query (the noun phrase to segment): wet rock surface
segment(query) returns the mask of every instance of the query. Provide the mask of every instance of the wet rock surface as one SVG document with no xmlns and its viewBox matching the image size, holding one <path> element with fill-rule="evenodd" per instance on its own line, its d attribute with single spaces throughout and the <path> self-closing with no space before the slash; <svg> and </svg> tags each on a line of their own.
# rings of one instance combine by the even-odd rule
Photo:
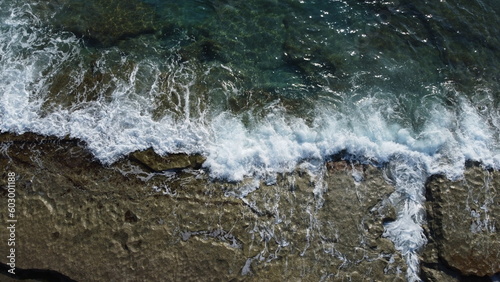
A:
<svg viewBox="0 0 500 282">
<path fill-rule="evenodd" d="M 329 163 L 325 167 L 324 177 L 311 176 L 301 169 L 278 177 L 267 184 L 248 179 L 240 183 L 229 183 L 210 180 L 204 171 L 191 168 L 177 171 L 152 172 L 134 158 L 126 158 L 111 166 L 105 168 L 74 140 L 60 140 L 30 135 L 25 137 L 2 134 L 0 138 L 2 146 L 2 198 L 5 203 L 8 196 L 5 192 L 7 172 L 16 172 L 16 217 L 18 221 L 16 232 L 16 267 L 26 269 L 49 269 L 78 281 L 107 281 L 127 279 L 131 281 L 196 281 L 202 278 L 206 280 L 261 281 L 297 280 L 308 281 L 336 281 L 344 279 L 386 281 L 404 281 L 405 264 L 389 240 L 382 237 L 384 220 L 394 217 L 394 211 L 382 204 L 395 189 L 385 181 L 381 171 L 369 166 L 354 165 L 343 161 Z M 2 243 L 0 252 L 7 253 L 6 245 Z M 1 213 L 2 221 L 6 221 L 6 213 Z"/>
<path fill-rule="evenodd" d="M 151 150 L 136 152 L 109 167 L 104 167 L 93 159 L 78 140 L 39 136 L 35 134 L 13 135 L 1 133 L 2 197 L 7 202 L 6 181 L 8 172 L 16 172 L 16 267 L 24 270 L 24 277 L 34 277 L 33 269 L 44 275 L 58 275 L 79 281 L 128 279 L 132 281 L 195 281 L 201 278 L 211 280 L 258 281 L 300 280 L 307 281 L 339 281 L 345 279 L 356 281 L 405 281 L 406 265 L 389 239 L 383 237 L 383 224 L 397 217 L 387 201 L 394 188 L 385 181 L 382 171 L 372 166 L 336 161 L 326 163 L 322 175 L 311 175 L 299 167 L 295 172 L 281 175 L 266 183 L 248 178 L 239 184 L 211 180 L 200 167 L 204 160 L 201 156 L 174 155 L 158 156 Z M 429 243 L 422 253 L 421 276 L 424 281 L 492 281 L 492 276 L 500 272 L 500 254 L 498 189 L 500 174 L 473 165 L 466 172 L 463 180 L 451 181 L 441 176 L 433 176 L 426 185 L 428 224 L 425 228 Z M 6 244 L 2 244 L 0 252 L 7 253 Z M 6 222 L 6 213 L 1 213 L 2 220 Z"/>
<path fill-rule="evenodd" d="M 155 153 L 153 149 L 147 149 L 149 150 L 135 152 L 131 154 L 130 158 L 134 159 L 134 160 L 143 164 L 149 168 L 154 171 L 159 171 L 181 169 L 189 168 L 200 169 L 205 159 L 203 156 L 199 155 L 175 154 L 170 154 L 166 156 L 160 156 Z"/>
<path fill-rule="evenodd" d="M 451 181 L 442 176 L 432 177 L 427 186 L 427 206 L 430 243 L 424 253 L 424 266 L 423 271 L 426 276 L 435 278 L 429 281 L 456 281 L 462 275 L 472 280 L 483 276 L 485 281 L 490 281 L 488 277 L 500 272 L 500 240 L 498 215 L 500 214 L 500 200 L 498 196 L 498 190 L 500 186 L 500 173 L 485 170 L 479 167 L 471 167 L 465 173 L 463 180 Z M 436 270 L 442 270 L 440 274 L 436 276 Z"/>
</svg>

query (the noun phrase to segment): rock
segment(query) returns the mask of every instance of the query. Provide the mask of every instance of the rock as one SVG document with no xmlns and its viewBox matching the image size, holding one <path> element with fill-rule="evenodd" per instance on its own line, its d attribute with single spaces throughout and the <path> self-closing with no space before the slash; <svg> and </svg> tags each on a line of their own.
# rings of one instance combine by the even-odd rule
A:
<svg viewBox="0 0 500 282">
<path fill-rule="evenodd" d="M 153 149 L 147 149 L 149 150 L 135 152 L 130 155 L 137 161 L 145 165 L 149 168 L 154 171 L 162 171 L 166 170 L 179 169 L 190 168 L 199 169 L 205 160 L 203 156 L 199 155 L 177 154 L 170 154 L 165 156 L 161 156 L 155 153 Z"/>
<path fill-rule="evenodd" d="M 446 271 L 425 267 L 427 266 L 422 266 L 421 269 L 421 277 L 424 281 L 435 282 L 457 282 L 461 281 L 458 276 L 458 275 L 453 276 L 446 273 Z"/>
<path fill-rule="evenodd" d="M 219 43 L 215 41 L 208 38 L 204 38 L 196 41 L 184 47 L 180 50 L 180 54 L 183 61 L 187 61 L 194 58 L 202 62 L 217 60 L 223 62 L 227 61 L 221 56 L 221 47 Z"/>
<path fill-rule="evenodd" d="M 451 181 L 439 176 L 431 179 L 427 186 L 428 200 L 427 205 L 428 213 L 429 235 L 431 243 L 427 248 L 435 248 L 434 255 L 428 255 L 424 257 L 424 263 L 437 263 L 441 261 L 448 267 L 457 271 L 462 275 L 477 276 L 491 276 L 500 272 L 500 221 L 498 217 L 500 213 L 500 199 L 497 194 L 500 186 L 500 171 L 488 171 L 478 167 L 468 168 L 462 181 Z M 432 252 L 427 249 L 427 254 Z"/>
<path fill-rule="evenodd" d="M 310 47 L 310 42 L 304 42 L 303 38 L 296 35 L 290 35 L 284 43 L 283 48 L 284 55 L 283 56 L 284 61 L 298 70 L 309 79 L 316 78 L 317 74 L 326 72 L 332 75 L 335 73 L 337 63 L 334 56 L 330 54 L 326 55 L 327 50 L 323 49 L 318 46 Z"/>
<path fill-rule="evenodd" d="M 386 183 L 381 170 L 368 166 L 354 166 L 344 162 L 327 166 L 332 168 L 323 179 L 312 177 L 300 170 L 277 177 L 275 184 L 268 185 L 250 178 L 238 184 L 214 181 L 200 171 L 186 170 L 169 173 L 154 174 L 140 169 L 143 163 L 131 156 L 104 168 L 77 142 L 38 142 L 24 143 L 19 141 L 11 144 L 1 152 L 10 158 L 0 158 L 1 171 L 0 186 L 5 189 L 8 171 L 16 172 L 16 217 L 18 221 L 16 232 L 16 266 L 25 269 L 49 269 L 78 281 L 112 280 L 175 281 L 215 280 L 222 281 L 304 280 L 309 281 L 350 279 L 355 280 L 372 279 L 380 281 L 404 281 L 404 262 L 389 240 L 381 237 L 384 218 L 395 215 L 382 204 L 394 189 Z M 151 166 L 162 157 L 155 156 L 150 149 L 147 154 L 151 159 L 144 158 Z M 355 181 L 353 167 L 362 177 L 362 181 Z M 7 244 L 0 244 L 0 253 L 6 253 Z M 0 201 L 6 202 L 7 193 L 0 193 Z M 0 220 L 6 221 L 6 213 L 0 213 Z"/>
<path fill-rule="evenodd" d="M 210 180 L 206 174 L 192 170 L 177 170 L 171 173 L 151 174 L 149 169 L 162 170 L 169 157 L 158 156 L 151 150 L 137 152 L 109 167 L 103 167 L 75 140 L 58 140 L 33 134 L 19 135 L 1 134 L 0 139 L 5 145 L 0 160 L 2 168 L 0 201 L 6 201 L 5 187 L 8 172 L 16 172 L 16 241 L 16 266 L 30 274 L 31 269 L 49 270 L 78 281 L 127 279 L 157 281 L 168 277 L 172 280 L 197 280 L 201 278 L 211 280 L 293 280 L 318 281 L 322 279 L 343 280 L 405 281 L 405 263 L 390 241 L 382 236 L 384 222 L 395 217 L 394 211 L 386 203 L 394 188 L 385 181 L 382 171 L 374 167 L 338 161 L 326 163 L 324 177 L 312 177 L 300 170 L 278 176 L 271 186 L 251 178 L 237 184 Z M 422 254 L 421 278 L 425 281 L 487 281 L 487 277 L 499 272 L 498 202 L 499 172 L 488 172 L 476 166 L 467 170 L 463 181 L 451 181 L 439 176 L 431 179 L 427 186 L 428 226 L 424 226 L 430 241 Z M 178 167 L 192 166 L 194 156 L 176 156 Z M 6 252 L 7 245 L 1 244 L 0 252 Z M 0 213 L 1 220 L 6 221 L 6 213 Z M 142 171 L 141 167 L 148 166 L 148 171 Z"/>
<path fill-rule="evenodd" d="M 351 165 L 339 161 L 337 165 L 327 165 L 336 167 L 343 166 L 344 170 L 329 170 L 324 179 L 310 179 L 307 175 L 294 174 L 282 176 L 275 185 L 261 187 L 247 196 L 244 201 L 260 218 L 260 226 L 254 226 L 252 231 L 268 242 L 266 252 L 262 253 L 257 249 L 250 254 L 263 255 L 264 258 L 254 258 L 250 264 L 257 281 L 268 280 L 272 281 L 287 280 L 283 277 L 300 277 L 306 281 L 314 281 L 321 278 L 335 281 L 348 280 L 359 281 L 370 277 L 378 281 L 405 281 L 405 264 L 401 256 L 397 254 L 392 243 L 387 239 L 381 237 L 383 230 L 383 219 L 392 212 L 383 207 L 382 203 L 395 189 L 386 183 L 381 172 L 373 167 L 366 167 L 364 173 L 365 181 L 357 184 L 353 179 Z M 288 262 L 283 266 L 283 259 Z M 270 264 L 262 262 L 271 260 Z"/>
<path fill-rule="evenodd" d="M 0 144 L 5 144 L 18 142 L 19 143 L 40 143 L 50 141 L 55 142 L 59 141 L 60 143 L 61 139 L 59 138 L 50 136 L 50 137 L 43 136 L 32 133 L 27 133 L 19 135 L 17 135 L 6 133 L 0 133 Z M 68 139 L 62 139 L 65 140 L 70 140 Z"/>
<path fill-rule="evenodd" d="M 93 70 L 96 63 L 94 62 L 89 65 L 88 69 L 81 69 L 73 66 L 69 67 L 61 67 L 64 68 L 53 75 L 55 76 L 48 78 L 49 90 L 43 104 L 41 114 L 44 115 L 63 108 L 70 109 L 79 103 L 83 103 L 98 100 L 99 98 L 108 99 L 116 88 L 116 83 L 112 80 L 115 79 L 115 73 L 95 72 Z M 122 65 L 121 71 L 125 72 L 128 69 Z"/>
<path fill-rule="evenodd" d="M 120 40 L 129 37 L 133 37 L 148 33 L 153 33 L 158 29 L 156 16 L 153 7 L 146 4 L 140 1 L 121 1 L 117 0 L 101 1 L 92 0 L 86 1 L 67 0 L 51 21 L 58 28 L 75 33 L 77 36 L 81 36 L 92 44 L 106 47 L 114 44 Z"/>
</svg>

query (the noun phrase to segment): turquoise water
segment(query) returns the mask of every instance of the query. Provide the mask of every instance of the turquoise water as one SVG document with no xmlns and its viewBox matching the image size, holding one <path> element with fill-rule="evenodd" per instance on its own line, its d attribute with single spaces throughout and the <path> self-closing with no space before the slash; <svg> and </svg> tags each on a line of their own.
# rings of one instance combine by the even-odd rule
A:
<svg viewBox="0 0 500 282">
<path fill-rule="evenodd" d="M 409 266 L 408 281 L 418 280 L 418 252 L 426 242 L 421 226 L 425 221 L 423 209 L 425 180 L 431 174 L 442 173 L 451 178 L 461 177 L 466 161 L 477 161 L 486 167 L 500 168 L 498 71 L 500 52 L 499 10 L 493 1 L 439 1 L 414 3 L 410 1 L 277 1 L 267 0 L 229 1 L 79 1 L 75 0 L 41 1 L 0 0 L 0 131 L 18 133 L 29 132 L 78 138 L 86 142 L 88 149 L 104 164 L 111 164 L 128 153 L 152 147 L 159 154 L 182 152 L 204 154 L 207 158 L 204 167 L 213 178 L 236 181 L 251 177 L 272 183 L 278 173 L 294 170 L 298 166 L 309 167 L 312 174 L 320 174 L 322 162 L 336 154 L 389 168 L 397 188 L 392 201 L 398 211 L 398 219 L 386 226 L 386 235 L 405 256 Z"/>
</svg>

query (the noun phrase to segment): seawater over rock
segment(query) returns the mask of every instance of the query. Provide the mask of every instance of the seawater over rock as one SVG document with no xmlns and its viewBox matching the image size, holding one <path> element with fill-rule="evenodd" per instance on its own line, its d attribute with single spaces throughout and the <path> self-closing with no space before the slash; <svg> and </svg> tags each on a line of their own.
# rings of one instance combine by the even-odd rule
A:
<svg viewBox="0 0 500 282">
<path fill-rule="evenodd" d="M 0 139 L 2 148 L 2 188 L 9 170 L 16 173 L 16 212 L 19 225 L 17 232 L 17 266 L 26 269 L 51 269 L 78 281 L 127 279 L 147 281 L 192 281 L 200 279 L 217 280 L 253 281 L 302 279 L 308 281 L 350 279 L 358 281 L 370 277 L 378 281 L 404 281 L 405 264 L 389 240 L 382 237 L 384 220 L 394 217 L 394 211 L 382 204 L 395 189 L 385 181 L 381 171 L 371 166 L 353 165 L 343 161 L 329 163 L 324 169 L 323 177 L 314 176 L 299 168 L 295 172 L 278 176 L 274 184 L 270 185 L 249 179 L 237 184 L 210 180 L 203 170 L 184 169 L 176 171 L 163 171 L 165 167 L 154 167 L 154 173 L 137 160 L 145 155 L 158 161 L 162 158 L 149 151 L 134 154 L 109 167 L 102 167 L 76 140 L 61 140 L 33 135 L 17 136 L 2 134 Z M 155 165 L 144 157 L 148 167 Z M 2 192 L 1 197 L 6 200 L 6 194 Z M 4 243 L 1 251 L 6 252 Z"/>
<path fill-rule="evenodd" d="M 142 34 L 155 32 L 158 29 L 156 16 L 152 7 L 140 1 L 82 1 L 66 0 L 61 4 L 62 8 L 58 8 L 53 19 L 54 26 L 63 30 L 70 31 L 88 40 L 88 42 L 102 46 L 110 46 L 125 38 L 138 36 Z"/>
<path fill-rule="evenodd" d="M 200 166 L 203 161 L 201 156 L 178 155 L 162 157 L 149 150 L 134 153 L 109 167 L 103 167 L 74 139 L 60 139 L 29 134 L 20 135 L 0 134 L 2 200 L 7 200 L 6 181 L 8 172 L 16 172 L 16 215 L 18 220 L 16 254 L 16 266 L 22 269 L 48 269 L 79 281 L 125 279 L 149 281 L 193 281 L 201 278 L 210 280 L 257 281 L 270 280 L 336 281 L 347 279 L 354 281 L 405 281 L 406 265 L 390 240 L 383 237 L 384 223 L 394 221 L 396 214 L 388 201 L 395 188 L 387 182 L 382 171 L 372 166 L 339 161 L 326 162 L 321 173 L 314 175 L 299 167 L 294 172 L 280 175 L 270 185 L 250 178 L 235 184 L 210 179 Z M 472 166 L 466 172 L 463 180 L 453 181 L 434 175 L 427 184 L 428 244 L 422 255 L 421 277 L 425 281 L 489 281 L 488 277 L 500 272 L 499 257 L 500 244 L 498 220 L 499 206 L 497 194 L 499 173 Z M 7 244 L 2 244 L 0 251 L 6 253 Z M 4 222 L 7 214 L 1 212 L 0 216 Z"/>
</svg>

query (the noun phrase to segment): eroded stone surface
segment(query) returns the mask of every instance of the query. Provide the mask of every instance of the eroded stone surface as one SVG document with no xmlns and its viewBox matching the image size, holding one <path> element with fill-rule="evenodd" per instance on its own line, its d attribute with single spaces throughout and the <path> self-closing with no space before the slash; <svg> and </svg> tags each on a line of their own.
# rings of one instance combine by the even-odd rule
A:
<svg viewBox="0 0 500 282">
<path fill-rule="evenodd" d="M 312 176 L 301 170 L 278 176 L 270 186 L 250 178 L 238 184 L 209 180 L 204 170 L 180 170 L 176 172 L 146 169 L 136 158 L 126 158 L 110 167 L 102 167 L 76 140 L 51 138 L 28 134 L 17 136 L 1 134 L 2 189 L 9 171 L 16 172 L 17 264 L 20 268 L 52 269 L 79 281 L 125 279 L 154 281 L 160 279 L 176 281 L 194 281 L 202 277 L 209 280 L 327 280 L 335 281 L 344 279 L 386 281 L 405 280 L 405 264 L 389 240 L 382 237 L 384 221 L 394 219 L 394 211 L 383 203 L 395 189 L 385 181 L 381 172 L 375 168 L 339 161 L 326 163 L 324 177 Z M 497 190 L 500 186 L 498 172 L 489 172 L 475 166 L 466 172 L 464 180 L 454 182 L 435 176 L 428 184 L 427 206 L 429 223 L 426 227 L 430 242 L 423 253 L 422 278 L 426 281 L 459 281 L 465 277 L 492 275 L 499 272 L 498 203 Z M 3 189 L 1 195 L 5 202 L 7 195 Z M 6 252 L 4 243 L 0 252 Z"/>
<path fill-rule="evenodd" d="M 145 165 L 154 171 L 159 171 L 176 169 L 193 168 L 197 169 L 201 167 L 206 158 L 200 155 L 175 154 L 171 154 L 164 156 L 159 156 L 151 149 L 143 151 L 138 151 L 131 154 L 131 157 L 137 161 Z"/>
<path fill-rule="evenodd" d="M 394 189 L 384 181 L 381 171 L 369 166 L 354 166 L 345 162 L 330 163 L 325 169 L 324 178 L 314 177 L 301 170 L 279 176 L 272 186 L 250 179 L 238 183 L 229 183 L 210 180 L 203 170 L 186 170 L 174 172 L 151 172 L 133 158 L 127 158 L 109 167 L 103 167 L 73 140 L 59 141 L 36 137 L 37 142 L 21 142 L 22 136 L 15 142 L 9 142 L 13 137 L 2 135 L 1 182 L 4 189 L 7 173 L 12 170 L 17 176 L 17 266 L 23 268 L 53 269 L 78 281 L 107 281 L 127 279 L 131 281 L 196 281 L 200 279 L 222 281 L 277 281 L 281 280 L 294 281 L 336 281 L 344 279 L 386 281 L 404 281 L 405 265 L 389 240 L 382 237 L 384 218 L 394 218 L 394 212 L 382 204 Z M 6 252 L 6 246 L 2 243 L 0 252 Z M 1 197 L 5 203 L 7 195 L 2 192 Z M 4 222 L 6 213 L 0 213 Z"/>
<path fill-rule="evenodd" d="M 441 262 L 463 275 L 490 276 L 500 272 L 500 237 L 499 230 L 500 200 L 498 196 L 498 190 L 500 186 L 500 173 L 487 171 L 479 167 L 472 167 L 466 171 L 463 180 L 453 182 L 443 177 L 435 177 L 428 183 L 428 202 L 427 206 L 429 217 L 430 238 L 435 249 L 425 251 L 424 262 L 437 264 Z"/>
</svg>

